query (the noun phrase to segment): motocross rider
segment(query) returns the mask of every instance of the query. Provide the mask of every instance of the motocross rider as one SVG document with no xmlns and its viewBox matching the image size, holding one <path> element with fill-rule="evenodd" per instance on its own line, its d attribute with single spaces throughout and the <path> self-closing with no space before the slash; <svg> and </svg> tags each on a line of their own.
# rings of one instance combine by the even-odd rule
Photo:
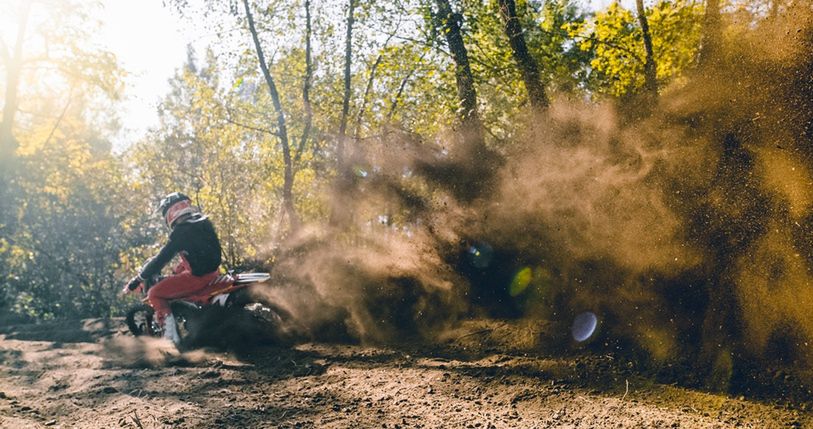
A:
<svg viewBox="0 0 813 429">
<path fill-rule="evenodd" d="M 163 267 L 176 255 L 180 255 L 180 262 L 176 267 L 173 275 L 165 278 L 148 290 L 148 301 L 155 311 L 156 320 L 163 329 L 163 336 L 177 344 L 179 340 L 176 323 L 170 309 L 168 301 L 194 295 L 218 277 L 221 260 L 221 246 L 212 223 L 198 208 L 192 205 L 189 196 L 176 192 L 163 197 L 158 206 L 164 221 L 170 232 L 168 241 L 156 256 L 147 263 L 139 274 L 129 281 L 125 287 L 124 292 L 132 291 L 138 288 L 144 280 L 159 274 Z"/>
</svg>

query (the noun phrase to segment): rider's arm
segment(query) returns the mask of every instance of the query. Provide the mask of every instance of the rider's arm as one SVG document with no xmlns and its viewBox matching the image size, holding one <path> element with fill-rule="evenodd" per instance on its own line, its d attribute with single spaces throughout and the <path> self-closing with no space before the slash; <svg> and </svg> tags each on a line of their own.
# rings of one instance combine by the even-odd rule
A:
<svg viewBox="0 0 813 429">
<path fill-rule="evenodd" d="M 159 274 L 162 269 L 180 250 L 178 240 L 170 236 L 168 243 L 161 249 L 157 256 L 152 259 L 143 269 L 139 275 L 140 279 L 147 279 L 157 274 Z"/>
</svg>

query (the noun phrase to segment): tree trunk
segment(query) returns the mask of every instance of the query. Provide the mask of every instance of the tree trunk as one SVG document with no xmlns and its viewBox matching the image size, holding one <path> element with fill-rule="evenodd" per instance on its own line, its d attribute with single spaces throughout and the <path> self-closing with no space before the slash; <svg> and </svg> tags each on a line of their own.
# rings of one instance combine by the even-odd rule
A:
<svg viewBox="0 0 813 429">
<path fill-rule="evenodd" d="M 478 114 L 477 99 L 473 76 L 469 62 L 467 49 L 464 43 L 461 28 L 463 19 L 461 14 L 453 12 L 449 0 L 435 0 L 439 11 L 437 15 L 455 64 L 455 75 L 460 105 L 459 116 L 464 137 L 468 144 L 483 145 L 482 123 Z"/>
<path fill-rule="evenodd" d="M 505 33 L 509 40 L 509 44 L 511 48 L 513 56 L 521 72 L 531 106 L 537 109 L 541 109 L 548 106 L 548 100 L 545 91 L 545 87 L 541 80 L 538 65 L 536 61 L 530 54 L 527 47 L 520 21 L 517 14 L 515 0 L 499 0 L 500 11 L 505 23 Z"/>
<path fill-rule="evenodd" d="M 353 180 L 350 170 L 346 152 L 346 138 L 350 104 L 351 90 L 352 40 L 352 33 L 354 21 L 354 13 L 357 0 L 348 0 L 348 8 L 346 20 L 346 27 L 344 73 L 343 79 L 344 87 L 342 110 L 340 121 L 336 155 L 337 177 L 334 183 L 335 187 L 332 197 L 329 224 L 333 226 L 346 225 L 352 222 L 354 215 L 352 204 L 347 204 L 345 200 L 352 200 L 351 188 Z"/>
<path fill-rule="evenodd" d="M 310 0 L 305 0 L 305 16 L 306 20 L 305 47 L 305 75 L 303 79 L 303 86 L 302 95 L 305 114 L 305 121 L 303 131 L 297 151 L 295 155 L 295 162 L 299 161 L 304 151 L 306 143 L 308 139 L 312 125 L 313 112 L 309 96 L 312 82 L 312 63 L 311 42 L 312 28 L 310 10 Z"/>
<path fill-rule="evenodd" d="M 352 54 L 352 32 L 354 21 L 354 11 L 357 0 L 348 0 L 348 13 L 346 23 L 345 58 L 344 71 L 344 94 L 343 99 L 342 112 L 340 120 L 339 137 L 337 152 L 337 163 L 341 171 L 344 170 L 345 156 L 345 144 L 351 92 L 351 76 Z"/>
<path fill-rule="evenodd" d="M 719 56 L 720 46 L 722 35 L 720 8 L 719 0 L 707 0 L 706 9 L 702 30 L 702 40 L 698 58 L 698 62 L 701 67 L 707 66 L 717 60 Z"/>
<path fill-rule="evenodd" d="M 0 162 L 1 170 L 8 171 L 7 163 L 13 157 L 17 147 L 17 142 L 13 134 L 13 126 L 18 107 L 18 93 L 20 77 L 23 60 L 23 45 L 31 7 L 31 1 L 20 1 L 20 19 L 13 53 L 6 52 L 4 56 L 7 68 L 5 99 L 0 128 Z"/>
<path fill-rule="evenodd" d="M 354 144 L 358 144 L 358 140 L 360 139 L 361 125 L 367 106 L 368 98 L 374 84 L 376 73 L 379 66 L 384 56 L 380 53 L 370 68 L 370 70 L 367 82 L 356 117 L 356 121 L 354 129 Z"/>
<path fill-rule="evenodd" d="M 642 31 L 642 35 L 646 54 L 644 67 L 645 83 L 644 88 L 647 93 L 654 97 L 657 96 L 658 91 L 657 76 L 657 67 L 655 62 L 651 35 L 645 10 L 643 0 L 636 0 L 637 12 L 638 18 Z"/>
<path fill-rule="evenodd" d="M 435 24 L 444 35 L 455 65 L 455 75 L 460 105 L 458 112 L 462 142 L 451 147 L 447 162 L 436 162 L 418 167 L 431 178 L 443 184 L 461 201 L 471 201 L 482 195 L 493 183 L 495 162 L 499 157 L 485 145 L 484 130 L 479 114 L 476 90 L 462 31 L 463 14 L 453 12 L 449 0 L 435 0 L 438 12 L 433 16 Z"/>
<path fill-rule="evenodd" d="M 5 45 L 0 46 L 3 50 L 3 59 L 5 63 L 7 72 L 6 77 L 5 100 L 0 125 L 0 235 L 9 239 L 16 227 L 16 218 L 13 214 L 17 203 L 14 190 L 11 188 L 17 167 L 14 161 L 16 151 L 18 144 L 13 133 L 14 120 L 18 109 L 18 92 L 23 59 L 23 44 L 32 2 L 23 0 L 19 4 L 20 18 L 13 53 L 6 52 Z"/>
<path fill-rule="evenodd" d="M 285 116 L 274 80 L 267 65 L 257 32 L 254 20 L 247 0 L 243 0 L 243 3 L 250 30 L 260 66 L 268 88 L 277 116 L 278 135 L 282 146 L 284 166 L 283 197 L 283 207 L 288 216 L 292 228 L 298 227 L 298 217 L 294 206 L 292 193 L 293 179 L 293 171 L 292 160 Z"/>
</svg>

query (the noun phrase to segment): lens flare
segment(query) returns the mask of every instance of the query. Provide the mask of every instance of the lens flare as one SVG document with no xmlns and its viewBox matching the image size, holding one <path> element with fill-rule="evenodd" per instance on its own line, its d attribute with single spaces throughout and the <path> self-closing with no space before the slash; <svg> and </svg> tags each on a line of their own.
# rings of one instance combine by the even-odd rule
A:
<svg viewBox="0 0 813 429">
<path fill-rule="evenodd" d="M 356 167 L 355 170 L 356 177 L 357 176 L 361 178 L 365 178 L 369 175 L 368 171 L 360 167 Z"/>
<path fill-rule="evenodd" d="M 574 340 L 578 342 L 583 342 L 592 337 L 596 330 L 598 323 L 598 317 L 593 313 L 588 311 L 578 314 L 575 318 L 571 329 L 571 333 Z"/>
<path fill-rule="evenodd" d="M 478 243 L 478 244 L 470 246 L 467 253 L 469 263 L 476 268 L 481 269 L 487 268 L 490 265 L 493 258 L 493 248 L 486 243 Z"/>
<path fill-rule="evenodd" d="M 516 297 L 523 293 L 527 289 L 530 284 L 533 277 L 533 270 L 529 267 L 524 267 L 517 272 L 513 278 L 511 283 L 509 287 L 509 296 Z"/>
</svg>

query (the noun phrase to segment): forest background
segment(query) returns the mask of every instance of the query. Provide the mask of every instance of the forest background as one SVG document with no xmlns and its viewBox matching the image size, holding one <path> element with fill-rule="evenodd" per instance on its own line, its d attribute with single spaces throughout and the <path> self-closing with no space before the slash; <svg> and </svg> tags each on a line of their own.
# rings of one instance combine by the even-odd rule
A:
<svg viewBox="0 0 813 429">
<path fill-rule="evenodd" d="M 4 94 L 0 130 L 0 321 L 13 322 L 117 316 L 128 303 L 116 294 L 145 258 L 156 252 L 166 233 L 152 210 L 158 197 L 173 191 L 184 191 L 210 216 L 221 235 L 225 268 L 265 266 L 299 292 L 285 298 L 308 319 L 341 320 L 355 339 L 383 341 L 404 333 L 430 339 L 455 321 L 471 317 L 552 319 L 586 309 L 599 313 L 617 336 L 660 362 L 700 350 L 712 367 L 732 370 L 731 360 L 755 361 L 770 355 L 806 365 L 813 362 L 810 279 L 813 193 L 810 189 L 810 3 L 787 0 L 637 1 L 631 11 L 617 2 L 593 12 L 567 0 L 228 1 L 166 1 L 178 17 L 222 35 L 204 53 L 189 49 L 185 65 L 177 71 L 159 109 L 160 124 L 121 152 L 110 143 L 127 119 L 116 114 L 126 74 L 113 54 L 92 47 L 94 1 L 3 1 L 0 13 L 16 17 L 17 28 L 0 39 L 0 92 Z"/>
</svg>

